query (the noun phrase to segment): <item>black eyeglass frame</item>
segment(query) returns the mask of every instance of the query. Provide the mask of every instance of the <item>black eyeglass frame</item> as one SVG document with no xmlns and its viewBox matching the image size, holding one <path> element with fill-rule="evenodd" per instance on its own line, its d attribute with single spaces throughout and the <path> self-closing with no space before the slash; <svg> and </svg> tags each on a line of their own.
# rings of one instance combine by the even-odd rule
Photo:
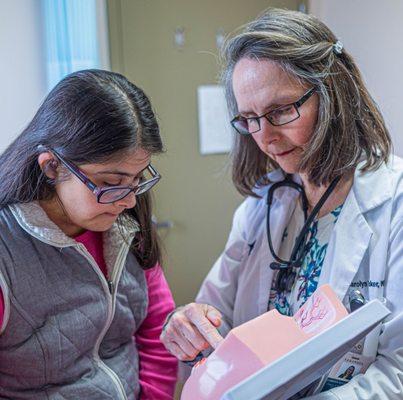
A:
<svg viewBox="0 0 403 400">
<path fill-rule="evenodd" d="M 230 122 L 234 129 L 240 134 L 246 136 L 255 133 L 259 132 L 261 129 L 261 125 L 260 121 L 262 117 L 266 118 L 269 123 L 274 126 L 282 126 L 290 123 L 300 118 L 300 114 L 299 109 L 316 91 L 314 87 L 310 89 L 304 94 L 295 102 L 283 105 L 264 114 L 259 116 L 246 118 L 240 115 L 235 116 Z M 297 112 L 297 116 L 291 120 L 284 123 L 278 124 L 274 123 L 270 118 L 270 114 L 277 112 L 281 109 L 289 106 L 293 106 Z M 248 130 L 247 132 L 239 130 L 236 126 L 236 123 L 241 120 L 247 121 L 249 120 L 253 120 L 257 122 L 259 128 L 256 130 L 251 132 Z"/>
<path fill-rule="evenodd" d="M 152 177 L 151 179 L 144 181 L 133 187 L 129 186 L 117 186 L 99 187 L 94 183 L 75 165 L 69 161 L 68 161 L 55 150 L 53 149 L 47 149 L 40 145 L 42 151 L 49 151 L 55 155 L 66 168 L 88 187 L 88 188 L 96 197 L 99 204 L 111 204 L 126 197 L 132 192 L 136 195 L 144 193 L 152 188 L 161 178 L 161 176 L 156 169 L 149 164 L 144 170 L 148 170 Z M 101 199 L 104 194 L 116 190 L 125 190 L 128 192 L 112 201 L 103 202 Z M 144 190 L 145 186 L 147 190 Z"/>
</svg>

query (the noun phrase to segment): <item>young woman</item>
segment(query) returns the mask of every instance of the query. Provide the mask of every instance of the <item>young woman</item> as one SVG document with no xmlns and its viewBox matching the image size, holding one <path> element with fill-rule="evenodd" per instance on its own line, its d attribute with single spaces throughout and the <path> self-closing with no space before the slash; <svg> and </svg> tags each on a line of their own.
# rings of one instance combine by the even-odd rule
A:
<svg viewBox="0 0 403 400">
<path fill-rule="evenodd" d="M 357 399 L 401 399 L 403 395 L 403 313 L 403 274 L 403 161 L 390 155 L 391 141 L 382 117 L 364 84 L 355 62 L 330 30 L 314 17 L 297 12 L 270 9 L 228 41 L 224 51 L 225 68 L 223 77 L 234 128 L 237 134 L 233 155 L 233 179 L 238 191 L 248 197 L 236 212 L 226 248 L 203 283 L 196 302 L 181 308 L 172 315 L 162 334 L 162 339 L 168 349 L 181 360 L 192 360 L 200 350 L 217 346 L 230 329 L 274 308 L 287 315 L 293 315 L 319 285 L 329 283 L 348 308 L 351 292 L 358 289 L 367 300 L 384 297 L 392 313 L 381 329 L 373 331 L 355 351 L 364 368 L 349 383 L 319 394 L 314 399 L 352 400 Z M 312 387 L 314 393 L 332 387 L 327 381 L 322 388 Z M 338 377 L 333 370 L 329 377 Z"/>
<path fill-rule="evenodd" d="M 0 157 L 0 370 L 0 399 L 7 399 L 172 399 L 176 376 L 176 360 L 166 352 L 159 339 L 163 321 L 175 305 L 160 266 L 161 256 L 156 233 L 151 220 L 151 200 L 148 192 L 161 177 L 151 164 L 151 157 L 163 150 L 157 122 L 149 101 L 144 92 L 119 74 L 97 70 L 88 70 L 71 74 L 61 81 L 49 94 L 28 126 Z"/>
</svg>

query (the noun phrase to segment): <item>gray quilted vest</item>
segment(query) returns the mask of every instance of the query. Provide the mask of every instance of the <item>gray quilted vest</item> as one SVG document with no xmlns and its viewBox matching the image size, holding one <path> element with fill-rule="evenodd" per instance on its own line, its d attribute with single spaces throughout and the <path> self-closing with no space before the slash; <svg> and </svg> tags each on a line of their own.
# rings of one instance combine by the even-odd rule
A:
<svg viewBox="0 0 403 400">
<path fill-rule="evenodd" d="M 139 363 L 137 351 L 133 336 L 146 315 L 148 298 L 144 273 L 128 247 L 134 233 L 127 235 L 125 239 L 115 226 L 104 235 L 104 256 L 108 269 L 109 283 L 105 278 L 98 266 L 83 245 L 68 237 L 48 219 L 42 208 L 36 202 L 11 206 L 0 211 L 0 285 L 4 295 L 5 305 L 4 321 L 0 333 L 0 399 L 27 400 L 61 399 L 76 400 L 137 399 L 140 391 L 138 377 Z"/>
</svg>

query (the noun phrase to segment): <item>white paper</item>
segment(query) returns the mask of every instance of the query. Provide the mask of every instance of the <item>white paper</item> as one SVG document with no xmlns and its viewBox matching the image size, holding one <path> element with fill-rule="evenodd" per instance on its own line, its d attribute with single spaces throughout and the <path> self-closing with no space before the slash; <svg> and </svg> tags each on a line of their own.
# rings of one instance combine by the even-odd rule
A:
<svg viewBox="0 0 403 400">
<path fill-rule="evenodd" d="M 226 153 L 231 151 L 233 134 L 229 118 L 223 87 L 219 85 L 204 85 L 198 87 L 197 93 L 198 101 L 199 129 L 199 133 L 200 153 L 204 155 L 209 154 Z"/>
</svg>

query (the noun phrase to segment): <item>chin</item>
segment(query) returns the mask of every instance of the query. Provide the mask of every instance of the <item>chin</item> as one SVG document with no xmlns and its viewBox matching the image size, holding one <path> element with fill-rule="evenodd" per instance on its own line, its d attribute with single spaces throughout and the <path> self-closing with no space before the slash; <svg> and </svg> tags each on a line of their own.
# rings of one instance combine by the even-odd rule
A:
<svg viewBox="0 0 403 400">
<path fill-rule="evenodd" d="M 291 153 L 291 154 L 283 156 L 277 156 L 271 157 L 283 171 L 287 174 L 296 174 L 300 172 L 301 156 L 298 151 L 295 151 Z"/>
<path fill-rule="evenodd" d="M 110 229 L 115 221 L 99 222 L 99 221 L 95 223 L 89 223 L 87 227 L 84 228 L 95 232 L 104 232 Z"/>
<path fill-rule="evenodd" d="M 283 164 L 279 163 L 279 167 L 287 174 L 295 174 L 299 173 L 299 167 L 296 165 Z"/>
<path fill-rule="evenodd" d="M 94 230 L 99 231 L 106 231 L 110 229 L 113 225 L 116 222 L 114 221 L 112 222 L 110 222 L 101 224 L 97 224 L 94 229 Z"/>
<path fill-rule="evenodd" d="M 110 225 L 106 227 L 95 227 L 91 229 L 92 231 L 97 232 L 104 232 L 108 231 L 111 227 L 113 225 Z"/>
</svg>

